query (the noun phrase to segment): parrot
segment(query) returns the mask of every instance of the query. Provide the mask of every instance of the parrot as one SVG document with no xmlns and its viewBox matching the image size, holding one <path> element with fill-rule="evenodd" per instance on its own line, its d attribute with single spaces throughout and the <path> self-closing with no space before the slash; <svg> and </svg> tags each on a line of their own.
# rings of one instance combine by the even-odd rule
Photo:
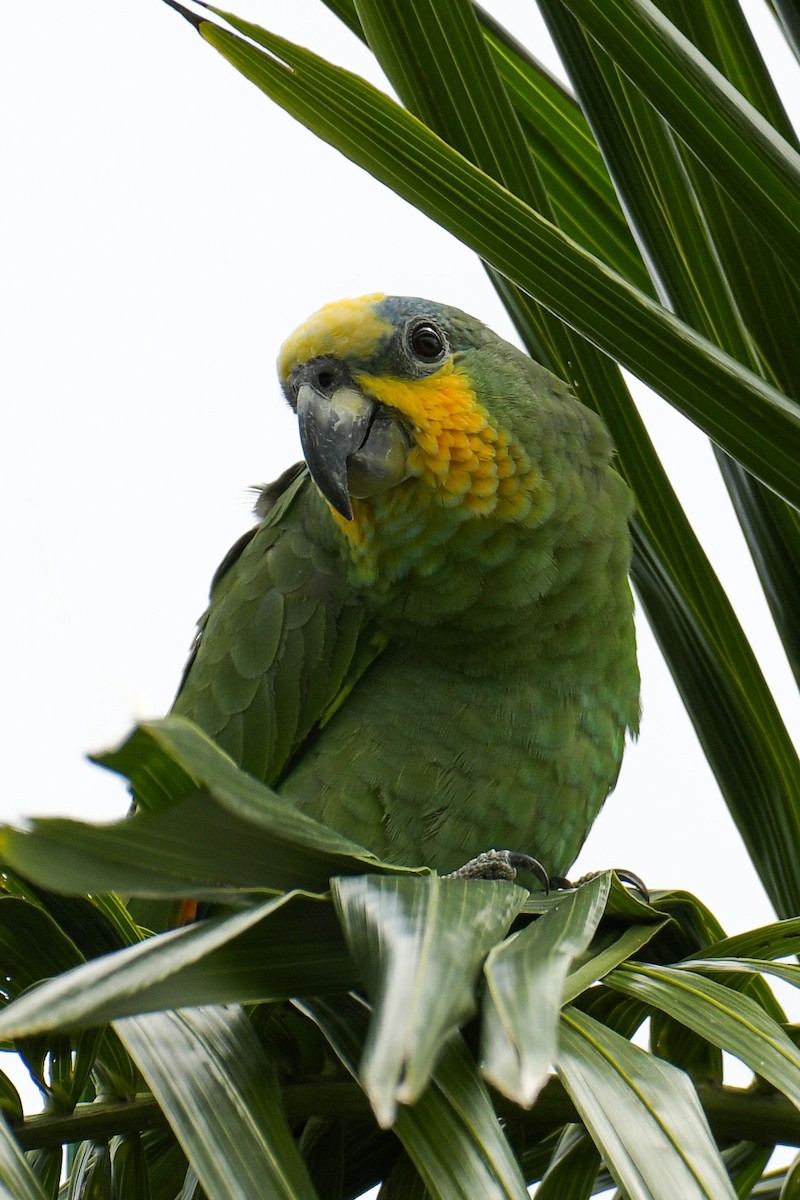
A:
<svg viewBox="0 0 800 1200">
<path fill-rule="evenodd" d="M 444 874 L 497 845 L 531 853 L 555 876 L 568 871 L 618 776 L 626 738 L 639 730 L 639 684 L 629 572 L 632 493 L 612 464 L 613 444 L 603 421 L 543 366 L 460 309 L 421 299 L 377 293 L 326 305 L 300 325 L 279 350 L 280 390 L 296 415 L 304 459 L 258 493 L 256 522 L 232 548 L 217 571 L 172 711 L 194 722 L 248 772 L 303 811 L 388 862 L 427 867 Z"/>
</svg>

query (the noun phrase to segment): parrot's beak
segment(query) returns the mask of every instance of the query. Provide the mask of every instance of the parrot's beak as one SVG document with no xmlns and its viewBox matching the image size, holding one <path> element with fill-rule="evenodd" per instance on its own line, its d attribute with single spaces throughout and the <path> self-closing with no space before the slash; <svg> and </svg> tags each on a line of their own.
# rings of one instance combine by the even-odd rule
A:
<svg viewBox="0 0 800 1200">
<path fill-rule="evenodd" d="M 351 496 L 367 497 L 406 478 L 409 437 L 397 416 L 351 385 L 340 386 L 329 396 L 309 383 L 302 383 L 296 392 L 296 407 L 302 448 L 311 476 L 324 497 L 346 521 L 353 518 Z"/>
</svg>

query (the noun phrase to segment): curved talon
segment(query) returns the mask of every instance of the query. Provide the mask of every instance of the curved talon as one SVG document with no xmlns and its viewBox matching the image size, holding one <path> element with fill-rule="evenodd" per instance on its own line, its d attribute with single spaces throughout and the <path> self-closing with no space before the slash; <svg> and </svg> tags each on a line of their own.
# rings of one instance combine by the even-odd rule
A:
<svg viewBox="0 0 800 1200">
<path fill-rule="evenodd" d="M 598 870 L 584 874 L 573 882 L 562 876 L 551 876 L 550 885 L 553 890 L 573 890 L 590 881 L 603 873 Z M 640 877 L 633 872 L 626 869 L 613 869 L 613 871 L 621 883 L 629 885 L 639 892 L 647 904 L 651 901 L 649 891 Z"/>
<path fill-rule="evenodd" d="M 633 872 L 626 869 L 613 869 L 621 883 L 629 885 L 638 891 L 646 903 L 650 903 L 650 895 L 649 890 L 639 876 Z"/>
<path fill-rule="evenodd" d="M 551 886 L 551 881 L 547 871 L 539 861 L 532 856 L 523 852 L 506 851 L 509 863 L 514 869 L 522 869 L 527 871 L 539 881 L 545 894 L 549 894 Z"/>
</svg>

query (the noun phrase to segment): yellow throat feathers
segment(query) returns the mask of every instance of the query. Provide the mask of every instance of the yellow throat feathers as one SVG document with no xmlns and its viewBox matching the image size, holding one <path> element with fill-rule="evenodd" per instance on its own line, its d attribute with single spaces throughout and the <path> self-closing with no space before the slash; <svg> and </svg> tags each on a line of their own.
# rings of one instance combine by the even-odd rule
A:
<svg viewBox="0 0 800 1200">
<path fill-rule="evenodd" d="M 402 412 L 412 430 L 409 479 L 368 500 L 353 499 L 353 518 L 350 522 L 333 513 L 350 546 L 357 584 L 390 583 L 412 567 L 419 575 L 428 576 L 442 566 L 456 546 L 450 539 L 456 535 L 460 553 L 468 557 L 491 537 L 499 552 L 498 524 L 538 523 L 553 505 L 551 491 L 521 445 L 504 430 L 496 426 L 477 398 L 465 373 L 450 360 L 434 373 L 419 380 L 355 374 L 357 385 L 381 403 Z"/>
</svg>

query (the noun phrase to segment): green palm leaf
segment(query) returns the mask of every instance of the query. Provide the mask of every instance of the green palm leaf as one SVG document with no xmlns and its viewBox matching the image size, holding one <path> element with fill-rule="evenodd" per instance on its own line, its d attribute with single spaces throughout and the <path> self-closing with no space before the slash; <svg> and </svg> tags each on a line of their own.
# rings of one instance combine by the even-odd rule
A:
<svg viewBox="0 0 800 1200">
<path fill-rule="evenodd" d="M 434 874 L 418 879 L 397 879 L 368 876 L 333 880 L 333 894 L 349 947 L 362 972 L 374 1009 L 359 1075 L 380 1123 L 388 1127 L 394 1121 L 397 1103 L 413 1103 L 424 1091 L 447 1040 L 476 1010 L 475 982 L 485 957 L 505 934 L 528 894 L 517 887 L 497 888 L 491 880 L 442 880 Z"/>
<path fill-rule="evenodd" d="M 550 1065 L 555 1057 L 558 1023 L 567 973 L 577 957 L 588 949 L 604 912 L 611 878 L 605 874 L 567 896 L 538 920 L 493 949 L 485 965 L 488 993 L 484 1002 L 482 1044 L 484 1077 L 507 1096 L 526 1106 L 532 1105 L 547 1080 Z"/>
<path fill-rule="evenodd" d="M 6 1200 L 47 1200 L 47 1194 L 40 1185 L 13 1137 L 4 1122 L 0 1120 L 0 1194 Z"/>
<path fill-rule="evenodd" d="M 606 978 L 608 984 L 665 1012 L 697 1032 L 707 1041 L 733 1053 L 800 1107 L 800 1054 L 782 1028 L 753 1000 L 712 980 L 703 978 L 690 971 L 667 967 L 637 967 L 628 963 Z"/>
<path fill-rule="evenodd" d="M 251 1200 L 266 1193 L 280 1200 L 315 1200 L 316 1194 L 290 1132 L 271 1067 L 244 1013 L 239 1009 L 206 1008 L 124 1018 L 117 1023 L 117 1031 L 150 1084 L 207 1194 L 217 1200 Z"/>
<path fill-rule="evenodd" d="M 735 1196 L 688 1079 L 673 1067 L 659 1062 L 587 1015 L 570 1009 L 564 1013 L 558 1067 L 566 1086 L 613 1175 L 631 1200 L 665 1200 L 676 1196 L 720 1200 Z"/>
</svg>

